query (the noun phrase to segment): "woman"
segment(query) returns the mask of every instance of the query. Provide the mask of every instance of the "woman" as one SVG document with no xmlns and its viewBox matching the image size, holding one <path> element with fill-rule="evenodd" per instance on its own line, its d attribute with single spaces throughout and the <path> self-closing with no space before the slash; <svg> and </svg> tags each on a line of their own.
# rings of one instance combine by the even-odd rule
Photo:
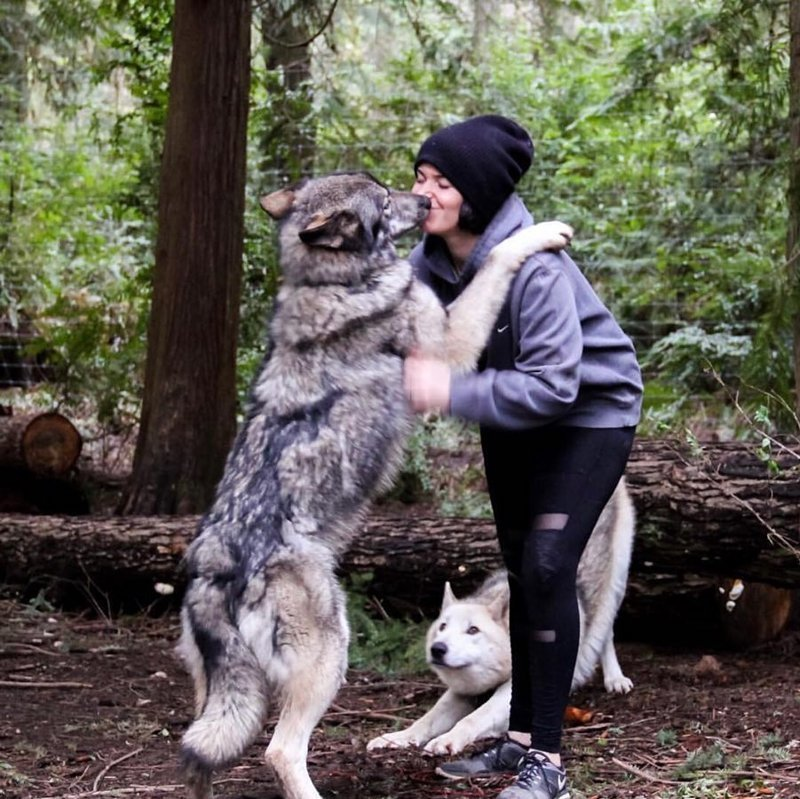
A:
<svg viewBox="0 0 800 799">
<path fill-rule="evenodd" d="M 515 772 L 517 780 L 500 793 L 497 799 L 567 799 L 569 794 L 561 757 L 561 732 L 579 641 L 576 573 L 581 554 L 601 511 L 624 472 L 641 410 L 642 381 L 633 346 L 572 260 L 563 251 L 539 253 L 529 259 L 515 279 L 477 372 L 452 376 L 445 362 L 411 355 L 405 365 L 405 388 L 414 410 L 448 413 L 479 424 L 486 475 L 501 551 L 509 573 L 512 691 L 509 734 L 472 758 L 439 765 L 438 773 L 453 778 Z M 423 143 L 416 158 L 414 192 L 429 196 L 432 208 L 423 226 L 424 238 L 409 256 L 418 277 L 432 287 L 446 305 L 466 287 L 494 245 L 534 221 L 514 189 L 531 164 L 534 149 L 528 133 L 511 119 L 486 114 L 438 130 Z"/>
</svg>

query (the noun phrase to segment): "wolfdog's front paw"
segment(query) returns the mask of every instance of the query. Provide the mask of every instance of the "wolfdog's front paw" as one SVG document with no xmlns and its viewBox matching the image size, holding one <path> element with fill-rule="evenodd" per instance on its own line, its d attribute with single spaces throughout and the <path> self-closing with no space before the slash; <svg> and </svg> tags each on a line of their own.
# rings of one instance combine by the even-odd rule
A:
<svg viewBox="0 0 800 799">
<path fill-rule="evenodd" d="M 369 751 L 392 748 L 407 748 L 415 744 L 413 741 L 409 740 L 404 731 L 400 731 L 392 733 L 386 733 L 376 737 L 369 741 L 366 748 Z"/>
<path fill-rule="evenodd" d="M 621 673 L 619 674 L 604 678 L 604 687 L 608 693 L 627 694 L 633 689 L 633 681 Z"/>
<path fill-rule="evenodd" d="M 492 251 L 492 255 L 500 260 L 510 268 L 516 269 L 530 256 L 541 251 L 551 249 L 562 249 L 570 244 L 573 236 L 573 229 L 567 224 L 557 221 L 547 221 L 524 228 L 495 246 Z"/>
<path fill-rule="evenodd" d="M 452 730 L 433 739 L 426 744 L 424 748 L 424 753 L 434 755 L 452 755 L 457 754 L 464 750 L 467 746 L 475 740 L 475 735 L 471 735 L 456 727 Z"/>
<path fill-rule="evenodd" d="M 519 235 L 531 231 L 530 235 L 533 237 L 532 243 L 538 241 L 539 243 L 538 249 L 542 250 L 551 249 L 562 249 L 570 244 L 574 235 L 573 227 L 556 220 L 546 221 L 547 222 L 538 223 L 521 231 Z"/>
</svg>

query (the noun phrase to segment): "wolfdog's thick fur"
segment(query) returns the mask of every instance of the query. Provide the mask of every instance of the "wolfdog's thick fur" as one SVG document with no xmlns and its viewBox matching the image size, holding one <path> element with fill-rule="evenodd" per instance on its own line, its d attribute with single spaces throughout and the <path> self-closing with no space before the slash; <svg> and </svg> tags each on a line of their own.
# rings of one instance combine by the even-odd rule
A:
<svg viewBox="0 0 800 799">
<path fill-rule="evenodd" d="M 182 768 L 193 799 L 209 799 L 213 770 L 233 763 L 261 732 L 269 703 L 280 713 L 265 755 L 286 799 L 320 799 L 306 769 L 309 736 L 344 680 L 349 636 L 343 592 L 333 574 L 337 556 L 360 529 L 371 499 L 390 485 L 398 468 L 411 417 L 403 389 L 403 358 L 413 348 L 445 356 L 456 369 L 473 368 L 516 271 L 527 256 L 540 249 L 564 247 L 572 230 L 556 222 L 531 227 L 496 248 L 468 290 L 445 312 L 431 291 L 414 280 L 409 263 L 397 257 L 392 238 L 418 225 L 428 213 L 429 200 L 411 193 L 393 192 L 366 174 L 342 174 L 308 180 L 261 198 L 262 207 L 280 223 L 282 282 L 269 328 L 269 350 L 252 388 L 247 416 L 232 449 L 212 507 L 202 521 L 185 559 L 189 579 L 183 606 L 180 651 L 195 682 L 196 717 L 182 739 Z"/>
<path fill-rule="evenodd" d="M 456 754 L 477 739 L 499 737 L 509 729 L 511 658 L 508 630 L 509 589 L 506 571 L 499 571 L 490 575 L 475 593 L 458 600 L 447 583 L 439 616 L 430 626 L 426 639 L 426 656 L 429 664 L 447 689 L 431 709 L 407 728 L 378 736 L 369 742 L 368 749 L 419 747 L 432 754 Z M 634 508 L 623 478 L 607 504 L 592 533 L 579 565 L 577 584 L 581 624 L 580 644 L 572 684 L 573 689 L 587 683 L 600 662 L 606 691 L 626 694 L 634 685 L 621 671 L 614 644 L 613 624 L 625 593 L 635 530 Z"/>
</svg>

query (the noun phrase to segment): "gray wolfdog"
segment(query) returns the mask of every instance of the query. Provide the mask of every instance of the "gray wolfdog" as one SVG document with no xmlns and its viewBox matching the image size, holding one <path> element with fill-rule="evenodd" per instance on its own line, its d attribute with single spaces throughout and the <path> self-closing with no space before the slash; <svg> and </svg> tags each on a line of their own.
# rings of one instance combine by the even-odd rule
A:
<svg viewBox="0 0 800 799">
<path fill-rule="evenodd" d="M 458 600 L 447 583 L 439 617 L 431 624 L 426 639 L 426 656 L 429 664 L 447 689 L 431 709 L 406 729 L 382 734 L 368 743 L 368 750 L 419 746 L 431 754 L 456 754 L 477 739 L 498 737 L 508 731 L 511 663 L 508 635 L 508 583 L 506 571 L 492 573 L 474 594 Z M 577 581 L 581 626 L 580 645 L 572 683 L 573 689 L 587 683 L 600 661 L 607 692 L 628 693 L 634 684 L 622 673 L 616 654 L 613 637 L 613 624 L 625 592 L 635 528 L 634 508 L 623 478 L 597 522 L 580 562 Z"/>
<path fill-rule="evenodd" d="M 280 711 L 265 757 L 286 799 L 320 799 L 305 765 L 310 735 L 344 680 L 349 636 L 343 592 L 333 574 L 338 556 L 361 527 L 371 499 L 392 483 L 412 419 L 403 390 L 402 359 L 413 348 L 446 356 L 455 369 L 474 367 L 517 268 L 533 252 L 567 245 L 572 229 L 556 221 L 531 227 L 495 248 L 471 287 L 445 311 L 431 291 L 413 279 L 410 264 L 397 256 L 392 238 L 417 226 L 428 214 L 428 198 L 390 190 L 366 174 L 342 174 L 307 180 L 263 197 L 260 205 L 280 224 L 282 282 L 269 328 L 270 348 L 252 388 L 247 415 L 230 453 L 212 507 L 202 520 L 185 558 L 188 580 L 182 611 L 180 651 L 194 680 L 196 718 L 183 736 L 181 752 L 183 774 L 193 799 L 209 799 L 213 770 L 233 763 L 261 732 L 270 702 Z"/>
</svg>

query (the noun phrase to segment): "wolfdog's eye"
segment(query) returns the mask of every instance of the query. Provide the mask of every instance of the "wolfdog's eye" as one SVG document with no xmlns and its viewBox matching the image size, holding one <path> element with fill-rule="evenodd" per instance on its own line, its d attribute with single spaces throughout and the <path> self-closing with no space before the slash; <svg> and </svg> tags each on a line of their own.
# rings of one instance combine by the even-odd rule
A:
<svg viewBox="0 0 800 799">
<path fill-rule="evenodd" d="M 440 632 L 445 630 L 447 626 L 448 625 L 444 622 L 442 622 L 438 628 Z"/>
<path fill-rule="evenodd" d="M 477 634 L 481 631 L 480 630 L 477 626 L 473 625 L 471 625 L 467 630 L 467 634 L 469 635 L 473 635 Z"/>
<path fill-rule="evenodd" d="M 387 195 L 384 201 L 383 209 L 384 215 L 390 215 L 391 211 L 391 199 L 389 195 Z"/>
</svg>

